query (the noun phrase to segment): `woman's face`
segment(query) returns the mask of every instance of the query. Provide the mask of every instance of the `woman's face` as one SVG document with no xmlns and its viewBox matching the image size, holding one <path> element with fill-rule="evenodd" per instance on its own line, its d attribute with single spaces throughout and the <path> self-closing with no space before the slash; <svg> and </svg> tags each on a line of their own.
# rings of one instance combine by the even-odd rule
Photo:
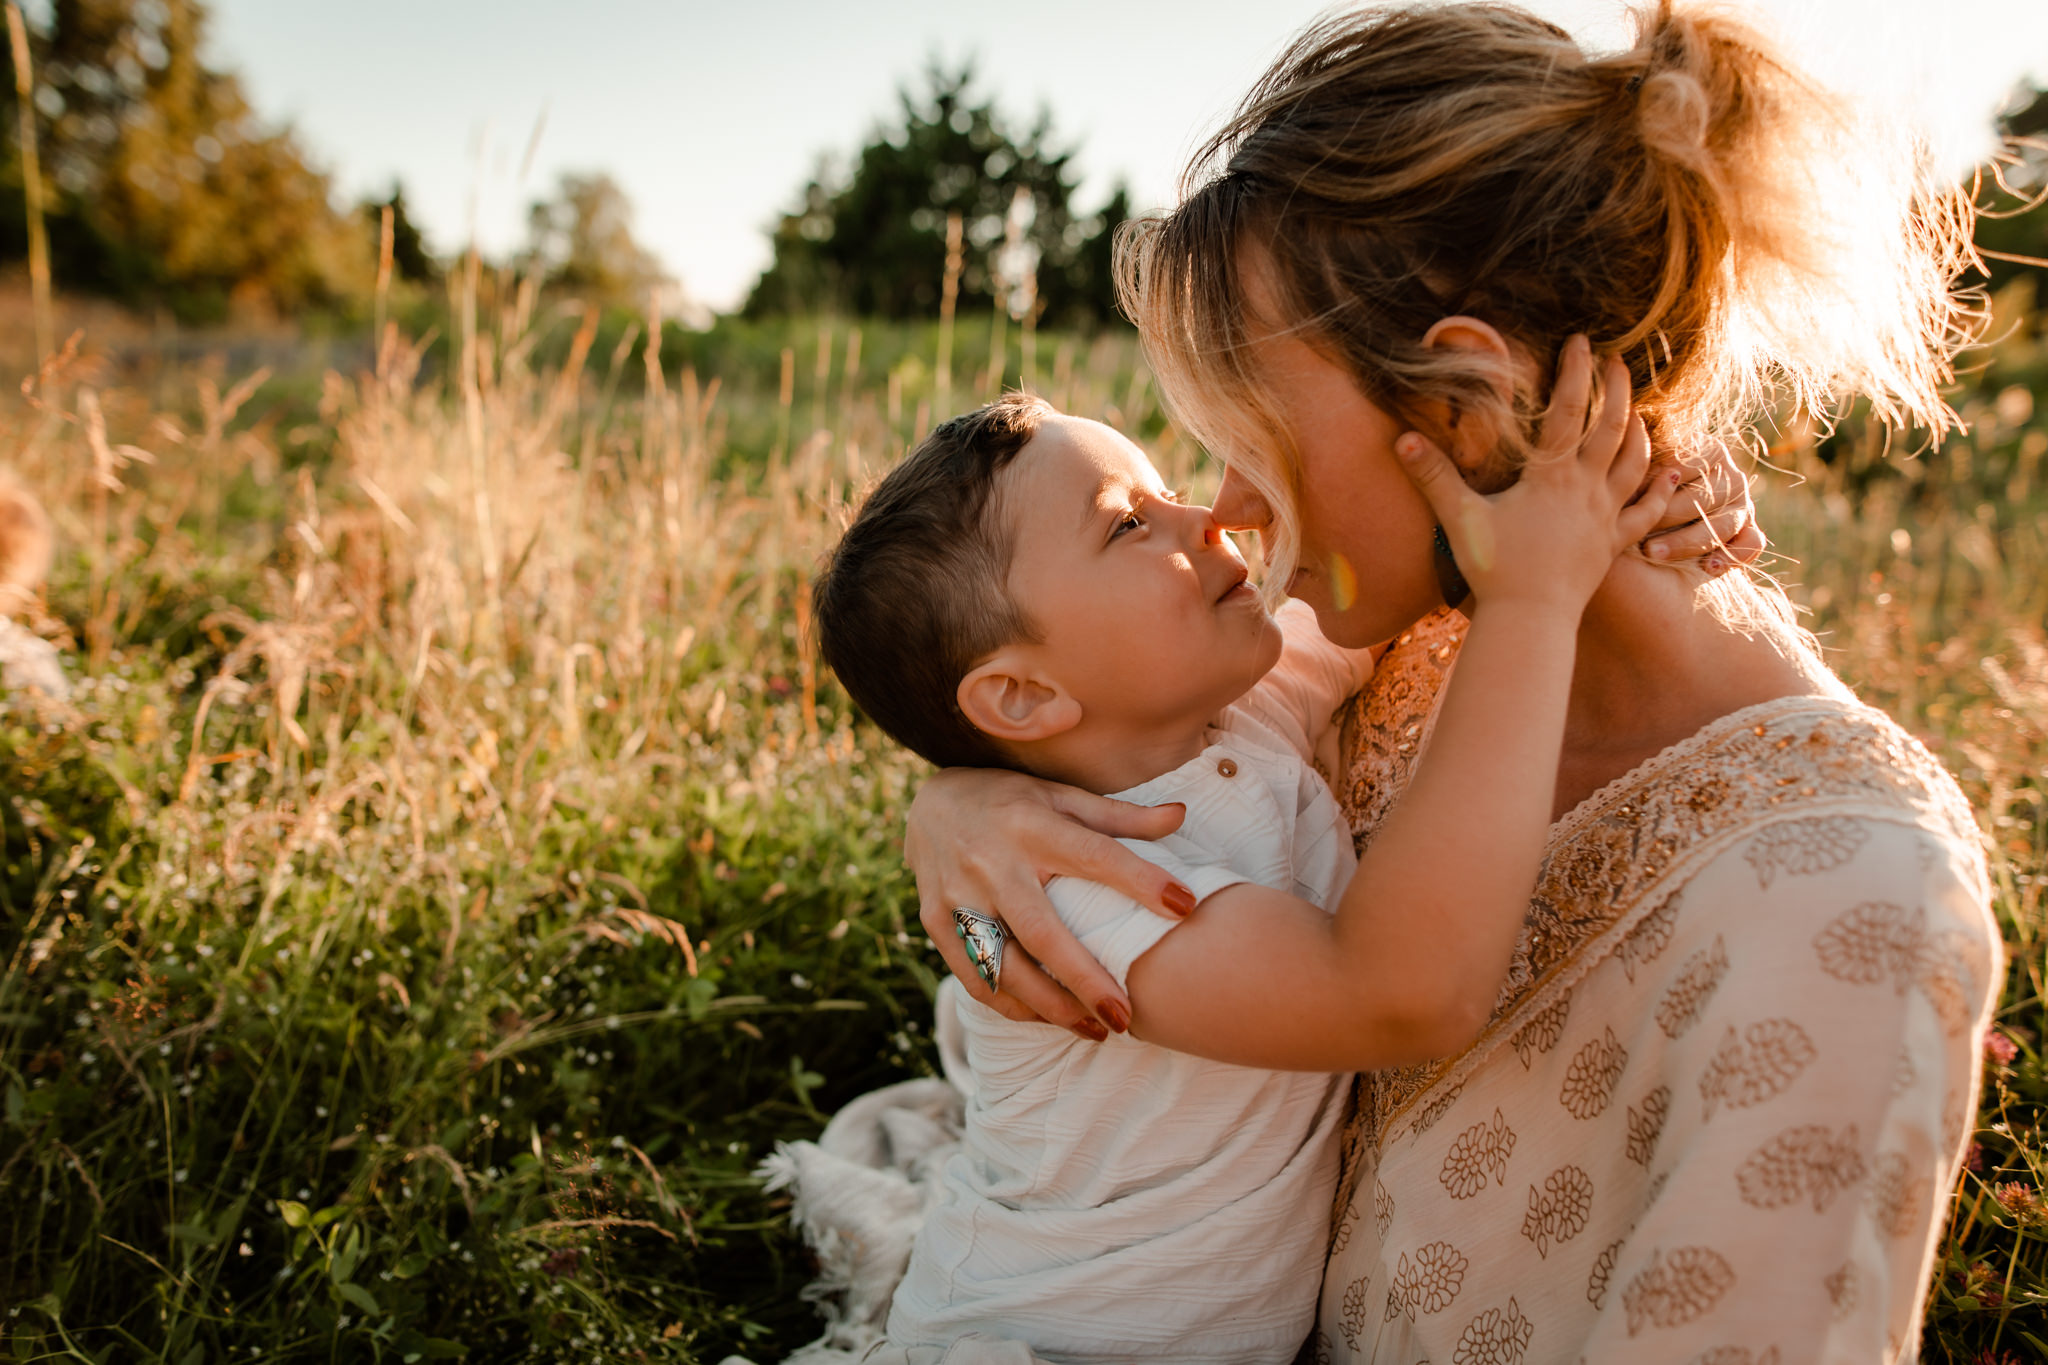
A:
<svg viewBox="0 0 2048 1365">
<path fill-rule="evenodd" d="M 1393 453 L 1393 442 L 1408 427 L 1367 399 L 1349 373 L 1295 334 L 1253 322 L 1252 361 L 1278 417 L 1291 434 L 1299 456 L 1301 497 L 1299 566 L 1286 591 L 1313 606 L 1325 637 L 1353 649 L 1382 643 L 1444 603 L 1433 559 L 1434 516 Z M 1218 522 L 1230 529 L 1269 532 L 1272 511 L 1236 470 L 1227 470 L 1212 509 Z M 1272 315 L 1253 297 L 1254 318 Z"/>
</svg>

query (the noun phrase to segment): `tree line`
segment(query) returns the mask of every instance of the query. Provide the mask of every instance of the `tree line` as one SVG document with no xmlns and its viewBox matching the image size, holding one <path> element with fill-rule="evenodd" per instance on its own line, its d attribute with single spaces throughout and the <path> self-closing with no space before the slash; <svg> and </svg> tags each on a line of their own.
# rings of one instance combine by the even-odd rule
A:
<svg viewBox="0 0 2048 1365">
<path fill-rule="evenodd" d="M 28 255 L 26 124 L 33 136 L 52 273 L 61 288 L 96 292 L 193 322 L 255 316 L 364 315 L 385 249 L 398 282 L 432 286 L 443 269 L 409 215 L 401 187 L 364 203 L 338 205 L 333 186 L 290 130 L 262 120 L 234 76 L 203 61 L 206 0 L 53 0 L 46 19 L 25 29 L 33 91 L 26 121 L 12 82 L 0 83 L 0 263 Z M 770 229 L 772 259 L 743 304 L 747 316 L 826 313 L 902 318 L 999 308 L 1054 326 L 1093 328 L 1117 317 L 1111 269 L 1113 234 L 1131 210 L 1123 187 L 1089 211 L 1077 203 L 1077 147 L 1058 136 L 1047 113 L 1020 123 L 978 87 L 973 68 L 932 63 L 916 88 L 900 88 L 897 111 L 848 158 L 825 158 Z M 631 202 L 606 174 L 570 174 L 530 208 L 527 245 L 504 265 L 539 274 L 550 287 L 607 303 L 644 308 L 650 291 L 677 287 L 660 262 L 633 237 Z M 2048 209 L 2023 202 L 2047 184 L 2048 96 L 2008 114 L 2007 132 L 2022 139 L 2012 195 L 1988 190 L 1989 201 L 2018 212 L 1987 220 L 1979 239 L 2002 258 L 1990 261 L 1994 284 L 2019 273 L 2047 278 Z"/>
</svg>

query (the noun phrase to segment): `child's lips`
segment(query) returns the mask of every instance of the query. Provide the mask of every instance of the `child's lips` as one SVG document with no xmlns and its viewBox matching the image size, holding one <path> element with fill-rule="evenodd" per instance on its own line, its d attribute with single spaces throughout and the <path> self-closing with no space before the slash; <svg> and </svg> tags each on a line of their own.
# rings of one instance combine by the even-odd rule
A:
<svg viewBox="0 0 2048 1365">
<path fill-rule="evenodd" d="M 1228 603 L 1234 599 L 1256 595 L 1247 575 L 1240 577 L 1234 582 L 1216 599 L 1218 604 Z"/>
</svg>

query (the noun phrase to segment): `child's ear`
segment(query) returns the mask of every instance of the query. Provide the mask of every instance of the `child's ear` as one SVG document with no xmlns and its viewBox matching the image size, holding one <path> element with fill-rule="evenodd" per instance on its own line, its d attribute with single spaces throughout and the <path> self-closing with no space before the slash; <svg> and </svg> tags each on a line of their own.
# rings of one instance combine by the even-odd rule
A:
<svg viewBox="0 0 2048 1365">
<path fill-rule="evenodd" d="M 969 672 L 958 685 L 956 699 L 968 722 L 994 739 L 1014 743 L 1028 743 L 1047 739 L 1072 729 L 1082 719 L 1081 705 L 1055 680 L 1036 672 L 1016 651 L 1004 650 Z"/>
</svg>

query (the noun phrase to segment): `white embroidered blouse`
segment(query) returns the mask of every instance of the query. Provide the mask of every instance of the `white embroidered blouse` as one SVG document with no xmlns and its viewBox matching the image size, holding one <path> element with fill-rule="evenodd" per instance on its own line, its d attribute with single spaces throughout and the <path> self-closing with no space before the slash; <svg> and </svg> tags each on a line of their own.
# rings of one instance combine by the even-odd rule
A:
<svg viewBox="0 0 2048 1365">
<path fill-rule="evenodd" d="M 2002 963 L 1976 827 L 1958 789 L 1923 748 L 1879 713 L 1845 698 L 1775 701 L 1725 717 L 1590 798 L 1556 826 L 1511 976 L 1481 1039 L 1455 1058 L 1360 1078 L 1316 1331 L 1304 1358 L 1396 1365 L 1615 1361 L 1771 1365 L 1914 1359 L 1936 1237 L 1974 1110 L 1981 1047 Z M 1336 785 L 1356 831 L 1369 831 L 1407 776 L 1463 628 L 1448 612 L 1416 628 L 1385 660 L 1351 716 L 1352 764 Z"/>
</svg>

